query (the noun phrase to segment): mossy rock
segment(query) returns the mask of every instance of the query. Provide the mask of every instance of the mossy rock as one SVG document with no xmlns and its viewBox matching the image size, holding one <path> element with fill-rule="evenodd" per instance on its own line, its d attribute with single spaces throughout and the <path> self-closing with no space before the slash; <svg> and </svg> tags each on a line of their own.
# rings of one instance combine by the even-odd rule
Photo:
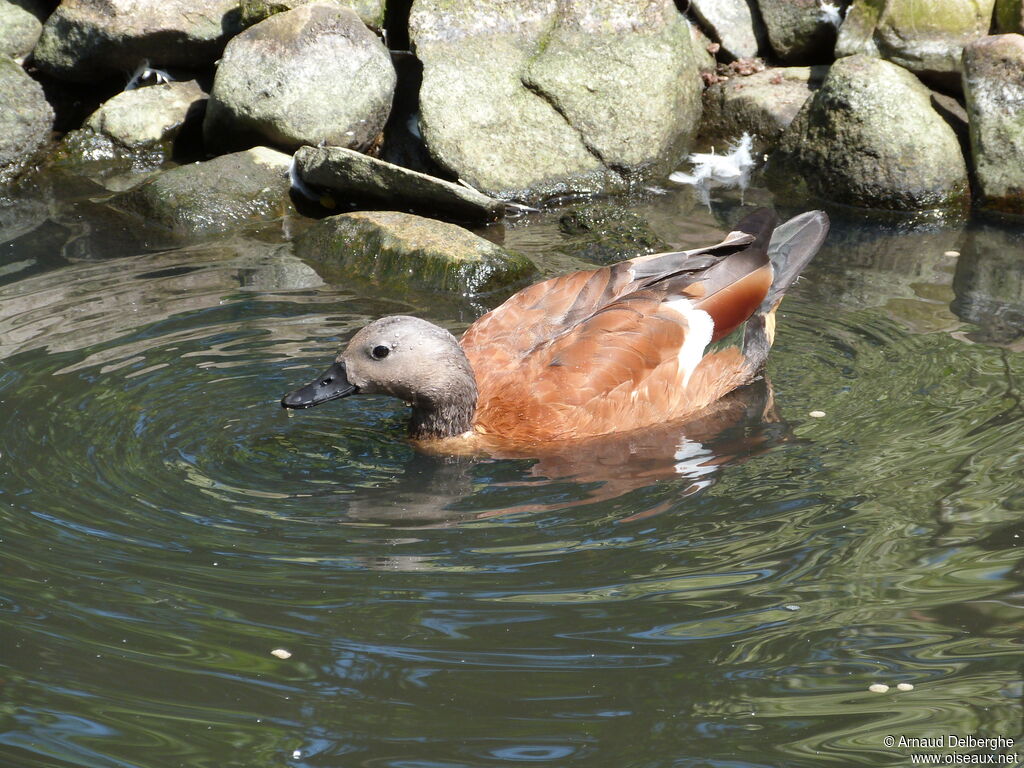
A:
<svg viewBox="0 0 1024 768">
<path fill-rule="evenodd" d="M 275 219 L 294 211 L 290 198 L 289 156 L 264 147 L 258 147 L 247 151 L 226 155 L 204 162 L 190 164 L 162 172 L 139 186 L 113 199 L 112 203 L 162 226 L 185 238 L 200 237 L 232 230 Z"/>
<path fill-rule="evenodd" d="M 616 205 L 605 203 L 596 203 L 571 209 L 559 218 L 559 230 L 570 238 L 558 249 L 588 262 L 603 265 L 611 264 L 640 255 L 671 250 L 670 246 L 652 232 L 648 223 L 641 217 Z"/>
<path fill-rule="evenodd" d="M 854 206 L 900 211 L 913 211 L 962 208 L 968 203 L 969 193 L 966 165 L 956 134 L 932 106 L 931 93 L 912 73 L 890 62 L 859 54 L 838 60 L 831 68 L 821 87 L 806 103 L 782 137 L 779 148 L 770 161 L 771 178 L 776 181 L 799 178 L 814 196 Z"/>
<path fill-rule="evenodd" d="M 317 223 L 295 241 L 296 255 L 321 266 L 323 276 L 330 281 L 368 280 L 396 288 L 427 288 L 440 291 L 474 294 L 489 293 L 525 280 L 537 274 L 536 266 L 524 256 L 510 252 L 455 225 L 400 212 L 379 211 L 349 213 L 327 218 Z"/>
</svg>

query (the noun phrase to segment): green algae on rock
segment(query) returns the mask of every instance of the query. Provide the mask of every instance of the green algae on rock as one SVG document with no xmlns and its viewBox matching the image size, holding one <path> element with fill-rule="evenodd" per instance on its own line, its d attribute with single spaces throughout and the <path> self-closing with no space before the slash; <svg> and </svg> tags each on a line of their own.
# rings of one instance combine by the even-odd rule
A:
<svg viewBox="0 0 1024 768">
<path fill-rule="evenodd" d="M 314 225 L 295 241 L 295 252 L 300 257 L 323 266 L 325 278 L 371 280 L 395 287 L 416 287 L 465 294 L 484 294 L 524 281 L 538 272 L 529 258 L 508 251 L 456 225 L 399 212 L 379 211 L 347 213 L 327 218 Z"/>
<path fill-rule="evenodd" d="M 968 201 L 968 177 L 962 151 L 954 131 L 933 108 L 930 91 L 910 72 L 894 64 L 871 56 L 858 55 L 840 59 L 831 67 L 820 89 L 807 102 L 782 136 L 778 152 L 770 160 L 774 178 L 796 175 L 813 195 L 849 205 L 892 210 L 927 210 L 963 207 Z"/>
<path fill-rule="evenodd" d="M 851 6 L 840 29 L 835 52 L 840 57 L 856 54 L 880 56 L 916 73 L 932 77 L 955 87 L 964 45 L 988 33 L 993 14 L 994 0 L 859 0 Z"/>
</svg>

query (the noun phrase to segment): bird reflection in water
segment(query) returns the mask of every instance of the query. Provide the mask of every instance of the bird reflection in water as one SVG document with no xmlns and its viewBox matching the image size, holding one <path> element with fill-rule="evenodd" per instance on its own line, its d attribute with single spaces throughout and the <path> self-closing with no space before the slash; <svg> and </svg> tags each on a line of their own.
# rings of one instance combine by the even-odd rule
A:
<svg viewBox="0 0 1024 768">
<path fill-rule="evenodd" d="M 714 484 L 722 472 L 791 439 L 790 429 L 777 412 L 770 383 L 764 378 L 727 395 L 693 420 L 558 445 L 545 445 L 543 452 L 506 453 L 485 460 L 462 457 L 440 457 L 416 454 L 390 487 L 373 489 L 373 493 L 350 499 L 345 522 L 369 523 L 396 528 L 440 527 L 508 515 L 558 511 L 611 501 L 642 488 L 669 483 L 679 488 L 659 504 L 628 515 L 619 522 L 628 522 L 663 513 L 681 499 L 698 493 Z"/>
</svg>

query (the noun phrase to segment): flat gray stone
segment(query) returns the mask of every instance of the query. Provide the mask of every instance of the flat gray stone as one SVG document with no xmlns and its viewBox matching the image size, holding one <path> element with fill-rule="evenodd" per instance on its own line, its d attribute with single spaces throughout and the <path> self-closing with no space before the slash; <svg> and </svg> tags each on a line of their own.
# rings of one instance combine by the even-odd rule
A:
<svg viewBox="0 0 1024 768">
<path fill-rule="evenodd" d="M 508 251 L 453 224 L 394 211 L 348 213 L 327 218 L 312 226 L 295 241 L 295 254 L 314 264 L 328 282 L 347 282 L 353 279 L 373 281 L 397 289 L 413 287 L 464 294 L 488 293 L 520 282 L 537 274 L 536 267 L 527 257 Z"/>
<path fill-rule="evenodd" d="M 303 147 L 296 152 L 294 159 L 300 178 L 308 184 L 331 190 L 343 199 L 357 202 L 366 201 L 391 207 L 419 209 L 466 221 L 494 221 L 504 216 L 505 203 L 458 184 L 446 181 L 379 160 L 349 149 L 338 147 Z"/>
<path fill-rule="evenodd" d="M 755 30 L 755 21 L 756 7 L 752 0 L 691 0 L 690 7 L 693 13 L 721 46 L 722 50 L 734 58 L 757 57 L 759 50 L 759 40 Z"/>
<path fill-rule="evenodd" d="M 112 203 L 173 231 L 176 235 L 187 238 L 201 237 L 276 219 L 294 210 L 290 200 L 289 156 L 265 147 L 258 147 L 246 151 L 222 156 L 209 161 L 182 166 L 162 172 L 139 186 L 114 198 Z"/>
<path fill-rule="evenodd" d="M 913 74 L 896 65 L 874 57 L 859 55 L 839 59 L 830 69 L 822 85 L 805 104 L 781 139 L 779 149 L 772 159 L 773 166 L 782 167 L 804 181 L 812 194 L 834 201 L 856 206 L 894 210 L 926 210 L 965 207 L 969 192 L 965 162 L 955 132 L 932 107 L 931 93 Z"/>
<path fill-rule="evenodd" d="M 963 58 L 963 85 L 969 119 L 970 143 L 978 188 L 977 195 L 983 206 L 1011 213 L 1024 214 L 1024 35 L 1006 34 L 984 38 L 965 47 Z"/>
<path fill-rule="evenodd" d="M 828 69 L 823 67 L 788 67 L 769 69 L 742 77 L 733 77 L 710 86 L 704 93 L 704 116 L 701 127 L 701 136 L 708 142 L 718 145 L 735 142 L 744 133 L 749 133 L 757 139 L 755 143 L 759 153 L 773 148 L 809 97 L 820 85 Z"/>
<path fill-rule="evenodd" d="M 49 139 L 54 121 L 54 112 L 45 97 L 42 87 L 10 58 L 0 56 L 0 104 L 5 105 L 0 111 L 0 188 L 7 185 L 32 162 Z"/>
<path fill-rule="evenodd" d="M 239 30 L 237 0 L 206 0 L 198 4 L 192 0 L 64 0 L 44 24 L 41 37 L 33 53 L 33 61 L 43 70 L 60 79 L 85 82 L 104 76 L 132 72 L 144 59 L 159 67 L 176 66 L 192 69 L 201 69 L 209 66 L 218 58 L 228 38 Z"/>
<path fill-rule="evenodd" d="M 323 144 L 364 150 L 380 136 L 389 113 L 397 77 L 386 47 L 350 9 L 331 3 L 316 2 L 273 15 L 231 39 L 218 66 L 204 124 L 204 132 L 208 145 L 219 149 L 270 144 L 292 151 L 305 144 Z"/>
<path fill-rule="evenodd" d="M 687 152 L 699 118 L 699 82 L 688 25 L 670 0 L 654 0 L 640 4 L 626 0 L 564 0 L 526 0 L 513 4 L 498 0 L 418 0 L 411 11 L 410 28 L 417 54 L 424 66 L 420 102 L 420 130 L 432 155 L 443 168 L 485 193 L 504 198 L 538 199 L 562 193 L 588 193 L 623 189 L 636 180 L 666 172 Z"/>
<path fill-rule="evenodd" d="M 858 0 L 850 8 L 840 30 L 834 53 L 840 57 L 855 54 L 880 56 L 918 74 L 928 76 L 948 84 L 958 85 L 961 57 L 964 45 L 988 34 L 993 15 L 995 0 Z"/>
</svg>

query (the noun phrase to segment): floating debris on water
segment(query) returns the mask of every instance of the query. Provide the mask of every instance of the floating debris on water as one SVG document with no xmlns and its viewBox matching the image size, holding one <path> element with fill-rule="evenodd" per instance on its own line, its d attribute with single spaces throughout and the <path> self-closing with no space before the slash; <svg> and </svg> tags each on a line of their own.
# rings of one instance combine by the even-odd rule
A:
<svg viewBox="0 0 1024 768">
<path fill-rule="evenodd" d="M 956 250 L 946 250 L 943 255 L 949 257 L 960 257 L 960 252 Z"/>
<path fill-rule="evenodd" d="M 902 682 L 902 683 L 897 684 L 896 688 L 900 691 L 909 691 L 914 690 L 914 685 L 909 683 Z"/>
<path fill-rule="evenodd" d="M 271 655 L 283 660 L 288 659 L 292 656 L 292 653 L 287 650 L 282 648 L 278 648 L 271 651 Z"/>
<path fill-rule="evenodd" d="M 870 692 L 877 693 L 883 693 L 888 692 L 890 688 L 888 685 L 881 683 L 874 683 L 869 686 L 868 689 Z"/>
<path fill-rule="evenodd" d="M 822 418 L 826 416 L 826 412 L 821 410 L 811 410 L 808 415 L 813 418 Z"/>
</svg>

